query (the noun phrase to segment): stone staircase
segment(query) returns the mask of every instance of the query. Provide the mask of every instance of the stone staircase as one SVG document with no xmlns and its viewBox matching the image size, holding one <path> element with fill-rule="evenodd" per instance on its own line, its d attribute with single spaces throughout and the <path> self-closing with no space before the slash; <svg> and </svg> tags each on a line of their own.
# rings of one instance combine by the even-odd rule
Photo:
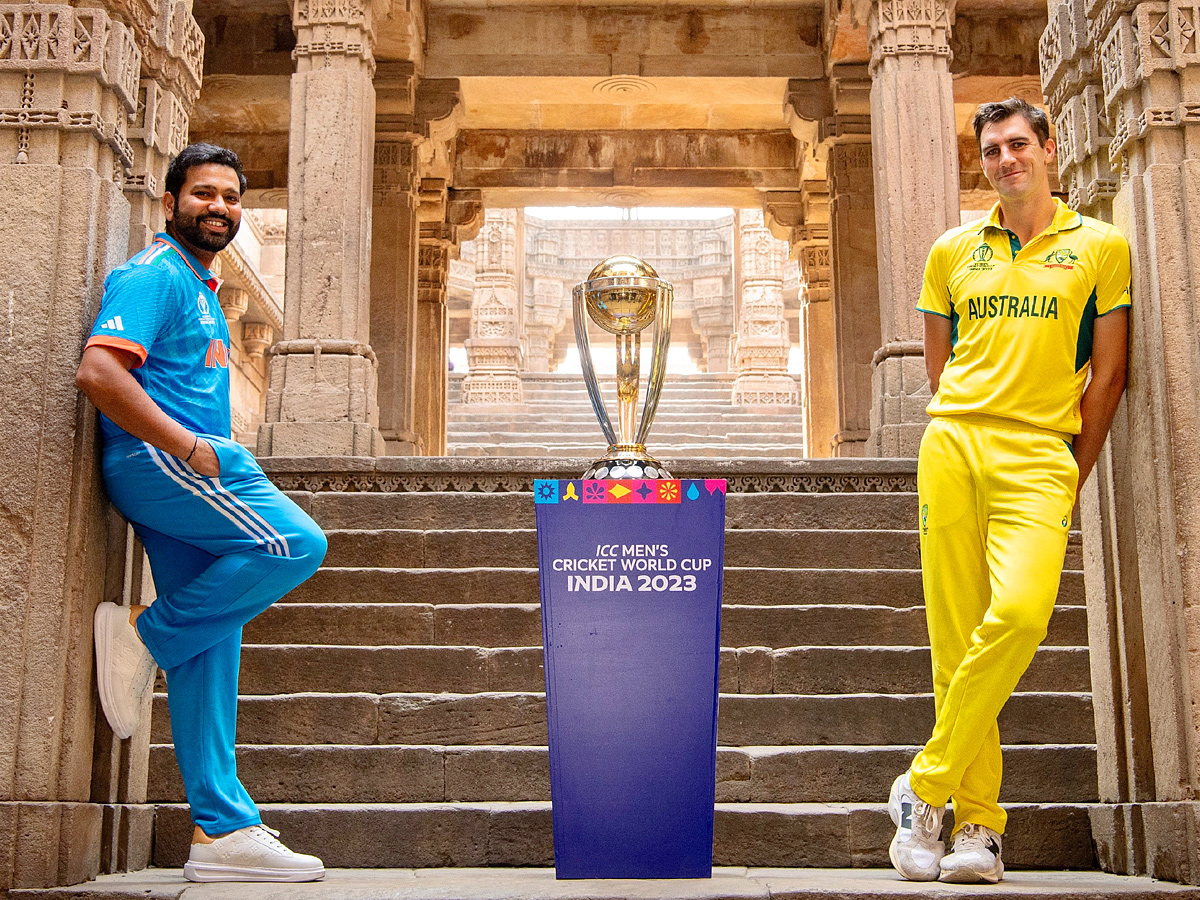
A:
<svg viewBox="0 0 1200 900">
<path fill-rule="evenodd" d="M 581 375 L 522 375 L 524 402 L 518 405 L 487 405 L 465 406 L 460 402 L 463 374 L 451 374 L 447 418 L 448 454 L 452 456 L 585 456 L 593 459 L 604 452 L 604 440 Z M 735 407 L 731 401 L 734 375 L 728 374 L 670 376 L 665 384 L 647 446 L 656 457 L 731 459 L 739 457 L 798 458 L 805 457 L 803 407 Z M 615 382 L 610 377 L 600 382 L 609 405 L 610 415 L 615 415 Z"/>
<path fill-rule="evenodd" d="M 267 460 L 272 475 L 327 530 L 331 548 L 322 570 L 245 629 L 238 738 L 240 774 L 270 823 L 294 846 L 320 852 L 329 867 L 550 866 L 553 858 L 532 487 L 533 477 L 576 477 L 587 461 L 393 459 L 322 461 L 338 470 L 313 471 L 298 460 Z M 676 473 L 730 478 L 721 664 L 715 861 L 718 866 L 884 867 L 892 827 L 883 806 L 889 787 L 930 731 L 933 710 L 915 528 L 915 464 L 910 461 L 669 461 Z M 1005 855 L 1010 867 L 1088 868 L 1094 865 L 1087 808 L 1097 795 L 1083 581 L 1076 534 L 1048 639 L 1001 716 L 1006 772 L 1003 799 L 1012 811 Z M 155 695 L 148 800 L 157 805 L 154 865 L 174 868 L 184 861 L 191 827 L 172 753 L 166 695 Z"/>
</svg>

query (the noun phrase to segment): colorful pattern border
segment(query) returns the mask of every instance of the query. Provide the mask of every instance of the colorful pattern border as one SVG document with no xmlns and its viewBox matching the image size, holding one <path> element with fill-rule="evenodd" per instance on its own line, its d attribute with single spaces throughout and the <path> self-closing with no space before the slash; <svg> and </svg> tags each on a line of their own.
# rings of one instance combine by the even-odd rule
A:
<svg viewBox="0 0 1200 900">
<path fill-rule="evenodd" d="M 727 491 L 726 479 L 684 480 L 564 480 L 538 479 L 534 481 L 535 504 L 581 503 L 672 504 L 693 501 Z"/>
</svg>

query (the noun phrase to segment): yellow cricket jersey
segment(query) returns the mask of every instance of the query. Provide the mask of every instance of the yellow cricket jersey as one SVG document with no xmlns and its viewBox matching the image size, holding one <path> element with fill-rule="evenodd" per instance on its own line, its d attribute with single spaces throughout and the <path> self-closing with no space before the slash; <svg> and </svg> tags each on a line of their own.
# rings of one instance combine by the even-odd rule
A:
<svg viewBox="0 0 1200 900">
<path fill-rule="evenodd" d="M 1130 259 L 1128 243 L 1114 226 L 1080 215 L 1058 200 L 1052 225 L 1021 248 L 1016 236 L 1000 224 L 998 202 L 987 218 L 948 231 L 935 242 L 928 260 L 917 310 L 951 319 L 952 353 L 940 379 L 939 389 L 926 409 L 931 416 L 966 415 L 1002 417 L 1062 435 L 1077 435 L 1081 429 L 1080 402 L 1089 370 L 1094 319 L 1130 303 Z"/>
</svg>

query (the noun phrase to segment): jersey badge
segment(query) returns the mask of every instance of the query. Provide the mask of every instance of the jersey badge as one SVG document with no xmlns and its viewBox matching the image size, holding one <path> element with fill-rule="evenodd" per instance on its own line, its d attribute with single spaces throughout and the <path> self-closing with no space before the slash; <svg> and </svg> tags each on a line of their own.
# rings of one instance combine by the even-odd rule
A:
<svg viewBox="0 0 1200 900">
<path fill-rule="evenodd" d="M 968 267 L 970 271 L 976 272 L 991 271 L 996 267 L 992 261 L 994 253 L 988 243 L 984 242 L 974 249 L 971 254 L 972 264 Z"/>
<path fill-rule="evenodd" d="M 920 516 L 921 532 L 924 536 L 928 534 L 928 520 L 929 508 L 928 504 L 922 504 L 920 511 Z"/>
<path fill-rule="evenodd" d="M 1051 268 L 1060 268 L 1072 270 L 1079 261 L 1078 257 L 1071 249 L 1065 248 L 1049 252 L 1043 261 L 1044 267 Z"/>
<path fill-rule="evenodd" d="M 200 315 L 200 324 L 207 326 L 215 325 L 216 319 L 211 315 L 209 302 L 202 292 L 198 294 L 197 305 Z"/>
</svg>

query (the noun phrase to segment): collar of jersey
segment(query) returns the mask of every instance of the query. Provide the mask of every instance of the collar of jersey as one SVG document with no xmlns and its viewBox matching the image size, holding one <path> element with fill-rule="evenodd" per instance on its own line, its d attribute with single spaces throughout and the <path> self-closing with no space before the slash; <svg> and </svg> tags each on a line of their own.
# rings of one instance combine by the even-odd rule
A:
<svg viewBox="0 0 1200 900">
<path fill-rule="evenodd" d="M 181 258 L 198 280 L 202 282 L 214 292 L 218 291 L 223 282 L 202 265 L 195 257 L 169 235 L 165 233 L 156 233 L 154 242 L 168 245 L 178 253 Z"/>
<path fill-rule="evenodd" d="M 1047 235 L 1073 229 L 1082 225 L 1082 215 L 1072 210 L 1058 198 L 1054 198 L 1056 209 L 1050 227 L 1042 234 Z M 1001 231 L 1008 231 L 1000 222 L 1000 205 L 998 201 L 992 208 L 988 216 L 982 219 L 977 232 L 981 233 L 988 228 L 994 228 Z"/>
</svg>

